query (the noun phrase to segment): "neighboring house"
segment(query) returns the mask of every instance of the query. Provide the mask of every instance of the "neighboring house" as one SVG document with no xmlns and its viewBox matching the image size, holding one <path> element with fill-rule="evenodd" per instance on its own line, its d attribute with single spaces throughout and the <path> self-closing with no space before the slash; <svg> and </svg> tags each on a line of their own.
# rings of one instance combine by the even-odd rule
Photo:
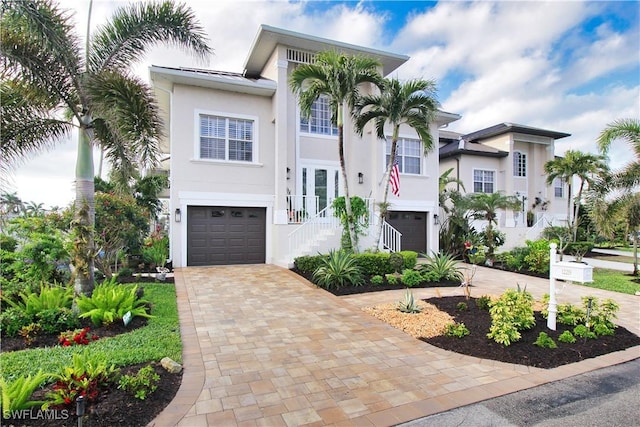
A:
<svg viewBox="0 0 640 427">
<path fill-rule="evenodd" d="M 515 212 L 500 212 L 498 227 L 507 234 L 505 249 L 524 244 L 525 239 L 535 239 L 547 225 L 566 225 L 567 215 L 567 185 L 558 179 L 551 185 L 547 185 L 544 164 L 554 159 L 555 141 L 570 136 L 570 134 L 510 123 L 502 123 L 497 125 L 467 134 L 459 134 L 441 131 L 439 155 L 440 161 L 440 174 L 451 168 L 455 169 L 449 176 L 459 179 L 463 183 L 467 193 L 490 193 L 499 191 L 507 195 L 513 195 L 522 200 L 522 209 Z M 484 224 L 478 221 L 475 228 L 482 228 Z"/>
<path fill-rule="evenodd" d="M 332 200 L 343 193 L 343 184 L 338 161 L 337 130 L 331 124 L 329 106 L 324 98 L 317 100 L 310 119 L 301 119 L 298 103 L 289 86 L 288 78 L 298 64 L 310 62 L 318 51 L 335 50 L 349 54 L 374 56 L 382 63 L 382 75 L 388 75 L 408 60 L 407 56 L 342 43 L 262 25 L 247 56 L 242 74 L 187 68 L 150 67 L 150 74 L 166 126 L 166 138 L 161 145 L 167 156 L 161 168 L 169 170 L 170 182 L 169 200 L 171 215 L 171 256 L 174 266 L 262 263 L 290 265 L 294 257 L 340 247 L 341 228 L 329 210 Z M 391 206 L 382 244 L 383 248 L 397 250 L 397 231 L 402 234 L 400 247 L 427 253 L 438 250 L 438 231 L 435 219 L 438 212 L 438 154 L 425 155 L 413 129 L 402 127 L 400 143 L 401 193 L 399 198 L 389 194 Z M 376 139 L 375 132 L 365 131 L 362 139 L 354 133 L 352 123 L 345 123 L 345 153 L 350 193 L 366 199 L 370 207 L 369 227 L 359 243 L 361 249 L 374 247 L 371 229 L 376 220 L 376 203 L 381 200 L 384 188 L 383 177 L 391 143 Z M 430 130 L 434 141 L 439 141 L 439 128 L 459 119 L 459 115 L 439 112 Z"/>
</svg>

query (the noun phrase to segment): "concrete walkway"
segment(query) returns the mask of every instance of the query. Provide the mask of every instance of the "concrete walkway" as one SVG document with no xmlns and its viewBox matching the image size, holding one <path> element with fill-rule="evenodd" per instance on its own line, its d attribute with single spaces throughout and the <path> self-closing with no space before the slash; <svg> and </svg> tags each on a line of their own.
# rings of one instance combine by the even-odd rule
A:
<svg viewBox="0 0 640 427">
<path fill-rule="evenodd" d="M 439 349 L 415 339 L 362 312 L 360 307 L 403 299 L 403 291 L 389 291 L 337 298 L 287 270 L 271 265 L 251 265 L 177 269 L 175 276 L 182 336 L 184 371 L 182 385 L 174 400 L 151 424 L 155 426 L 344 426 L 389 426 L 640 357 L 640 347 L 548 370 L 508 364 L 465 356 Z M 548 281 L 479 267 L 474 280 L 473 296 L 502 291 L 519 283 L 538 297 L 545 292 Z M 640 333 L 640 298 L 567 284 L 558 296 L 559 302 L 573 301 L 586 294 L 614 298 L 621 306 L 621 324 L 636 333 Z M 436 289 L 416 289 L 415 295 L 421 298 L 436 295 Z M 441 295 L 460 294 L 461 288 L 441 288 Z"/>
</svg>

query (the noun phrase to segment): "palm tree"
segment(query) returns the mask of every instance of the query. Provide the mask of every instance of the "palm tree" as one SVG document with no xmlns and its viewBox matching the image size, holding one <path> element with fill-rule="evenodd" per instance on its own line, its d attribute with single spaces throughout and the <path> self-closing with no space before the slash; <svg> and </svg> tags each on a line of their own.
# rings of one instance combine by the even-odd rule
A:
<svg viewBox="0 0 640 427">
<path fill-rule="evenodd" d="M 429 126 L 434 117 L 438 107 L 438 102 L 435 97 L 436 87 L 435 82 L 431 80 L 416 79 L 402 83 L 396 78 L 384 79 L 381 93 L 364 96 L 357 101 L 355 111 L 356 122 L 355 127 L 357 132 L 361 137 L 367 123 L 374 120 L 377 137 L 386 140 L 385 125 L 388 124 L 392 127 L 390 156 L 385 174 L 385 184 L 379 219 L 377 226 L 374 250 L 377 250 L 382 231 L 383 223 L 386 213 L 389 186 L 391 169 L 395 161 L 400 128 L 402 124 L 406 124 L 414 129 L 422 142 L 425 154 L 431 151 L 434 145 Z"/>
<path fill-rule="evenodd" d="M 3 12 L 0 24 L 0 51 L 4 59 L 1 84 L 2 104 L 1 164 L 14 165 L 25 157 L 52 147 L 77 128 L 79 133 L 76 168 L 76 218 L 74 222 L 75 240 L 74 245 L 75 293 L 91 294 L 93 287 L 94 180 L 93 145 L 103 147 L 114 169 L 127 177 L 138 165 L 151 166 L 157 162 L 158 144 L 161 128 L 159 113 L 150 87 L 128 71 L 129 67 L 141 58 L 147 49 L 160 42 L 180 46 L 203 58 L 210 53 L 202 28 L 188 7 L 168 1 L 146 4 L 138 3 L 125 6 L 117 10 L 111 20 L 88 37 L 84 53 L 69 14 L 50 0 L 3 1 Z"/>
<path fill-rule="evenodd" d="M 1 213 L 3 217 L 8 214 L 16 214 L 24 210 L 24 204 L 22 200 L 18 197 L 16 192 L 10 193 L 5 192 L 0 195 L 0 204 L 2 207 Z"/>
<path fill-rule="evenodd" d="M 493 258 L 496 243 L 495 240 L 494 225 L 497 225 L 497 218 L 498 210 L 518 210 L 521 206 L 521 202 L 516 196 L 507 196 L 498 191 L 494 193 L 476 193 L 470 194 L 466 197 L 465 204 L 466 208 L 472 212 L 472 218 L 486 220 L 488 223 L 485 229 L 485 243 L 487 247 L 487 259 L 489 260 Z"/>
<path fill-rule="evenodd" d="M 603 155 L 607 155 L 609 148 L 614 141 L 621 139 L 629 143 L 632 152 L 635 156 L 635 160 L 626 165 L 622 170 L 616 173 L 616 179 L 618 182 L 618 187 L 630 189 L 640 184 L 640 121 L 637 119 L 620 119 L 609 123 L 605 129 L 600 133 L 597 143 L 600 150 Z"/>
<path fill-rule="evenodd" d="M 45 212 L 44 205 L 43 203 L 37 203 L 33 201 L 26 203 L 24 211 L 26 217 L 37 217 L 44 216 Z"/>
<path fill-rule="evenodd" d="M 353 110 L 361 88 L 365 83 L 371 83 L 379 87 L 382 85 L 382 78 L 378 70 L 380 64 L 378 60 L 371 57 L 348 55 L 332 51 L 324 51 L 317 54 L 314 62 L 298 66 L 292 73 L 290 77 L 290 87 L 298 97 L 302 115 L 309 118 L 313 103 L 322 95 L 328 96 L 332 114 L 332 122 L 338 127 L 338 152 L 343 181 L 343 185 L 348 228 L 351 247 L 354 252 L 358 252 L 354 217 L 351 204 L 344 153 L 344 131 L 345 113 L 352 115 Z"/>
<path fill-rule="evenodd" d="M 607 169 L 603 156 L 580 152 L 580 151 L 568 150 L 563 157 L 559 157 L 544 164 L 544 168 L 547 178 L 547 184 L 552 185 L 553 181 L 558 178 L 567 183 L 568 190 L 567 205 L 567 226 L 571 230 L 574 242 L 577 238 L 578 218 L 583 192 L 586 184 L 593 183 L 594 176 Z M 573 198 L 573 181 L 576 176 L 579 180 L 578 191 Z M 570 205 L 573 199 L 573 213 Z"/>
<path fill-rule="evenodd" d="M 449 168 L 448 170 L 442 173 L 439 177 L 439 206 L 443 209 L 445 213 L 449 213 L 451 208 L 447 205 L 447 201 L 452 198 L 451 193 L 454 192 L 459 192 L 459 188 L 466 192 L 463 181 L 457 178 L 451 177 L 449 176 L 454 169 L 455 168 Z M 447 189 L 447 186 L 452 183 L 454 183 L 457 185 L 458 189 L 453 190 Z"/>
</svg>

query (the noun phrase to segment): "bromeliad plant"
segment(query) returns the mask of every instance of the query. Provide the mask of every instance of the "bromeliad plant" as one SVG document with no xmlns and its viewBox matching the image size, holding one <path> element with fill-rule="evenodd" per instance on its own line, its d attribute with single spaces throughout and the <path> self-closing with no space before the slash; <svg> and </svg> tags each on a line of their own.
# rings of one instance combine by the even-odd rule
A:
<svg viewBox="0 0 640 427">
<path fill-rule="evenodd" d="M 77 304 L 80 311 L 80 318 L 90 318 L 93 324 L 97 326 L 107 325 L 124 318 L 125 314 L 130 313 L 131 318 L 138 316 L 148 318 L 152 317 L 147 311 L 148 301 L 138 298 L 137 293 L 137 285 L 133 286 L 127 286 L 118 284 L 115 276 L 110 280 L 106 280 L 95 288 L 93 294 L 89 297 L 82 295 L 77 299 Z"/>
</svg>

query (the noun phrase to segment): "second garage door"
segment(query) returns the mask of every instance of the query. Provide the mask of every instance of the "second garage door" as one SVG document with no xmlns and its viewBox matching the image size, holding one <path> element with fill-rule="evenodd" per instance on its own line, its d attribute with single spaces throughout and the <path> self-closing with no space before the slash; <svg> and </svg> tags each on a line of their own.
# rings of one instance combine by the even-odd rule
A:
<svg viewBox="0 0 640 427">
<path fill-rule="evenodd" d="M 266 208 L 261 208 L 206 206 L 189 206 L 187 224 L 187 266 L 194 266 L 265 263 L 266 232 Z"/>
<path fill-rule="evenodd" d="M 425 253 L 427 250 L 427 243 L 426 226 L 427 212 L 399 211 L 389 211 L 387 217 L 387 222 L 402 234 L 401 241 L 401 249 L 414 251 L 420 253 Z"/>
</svg>

